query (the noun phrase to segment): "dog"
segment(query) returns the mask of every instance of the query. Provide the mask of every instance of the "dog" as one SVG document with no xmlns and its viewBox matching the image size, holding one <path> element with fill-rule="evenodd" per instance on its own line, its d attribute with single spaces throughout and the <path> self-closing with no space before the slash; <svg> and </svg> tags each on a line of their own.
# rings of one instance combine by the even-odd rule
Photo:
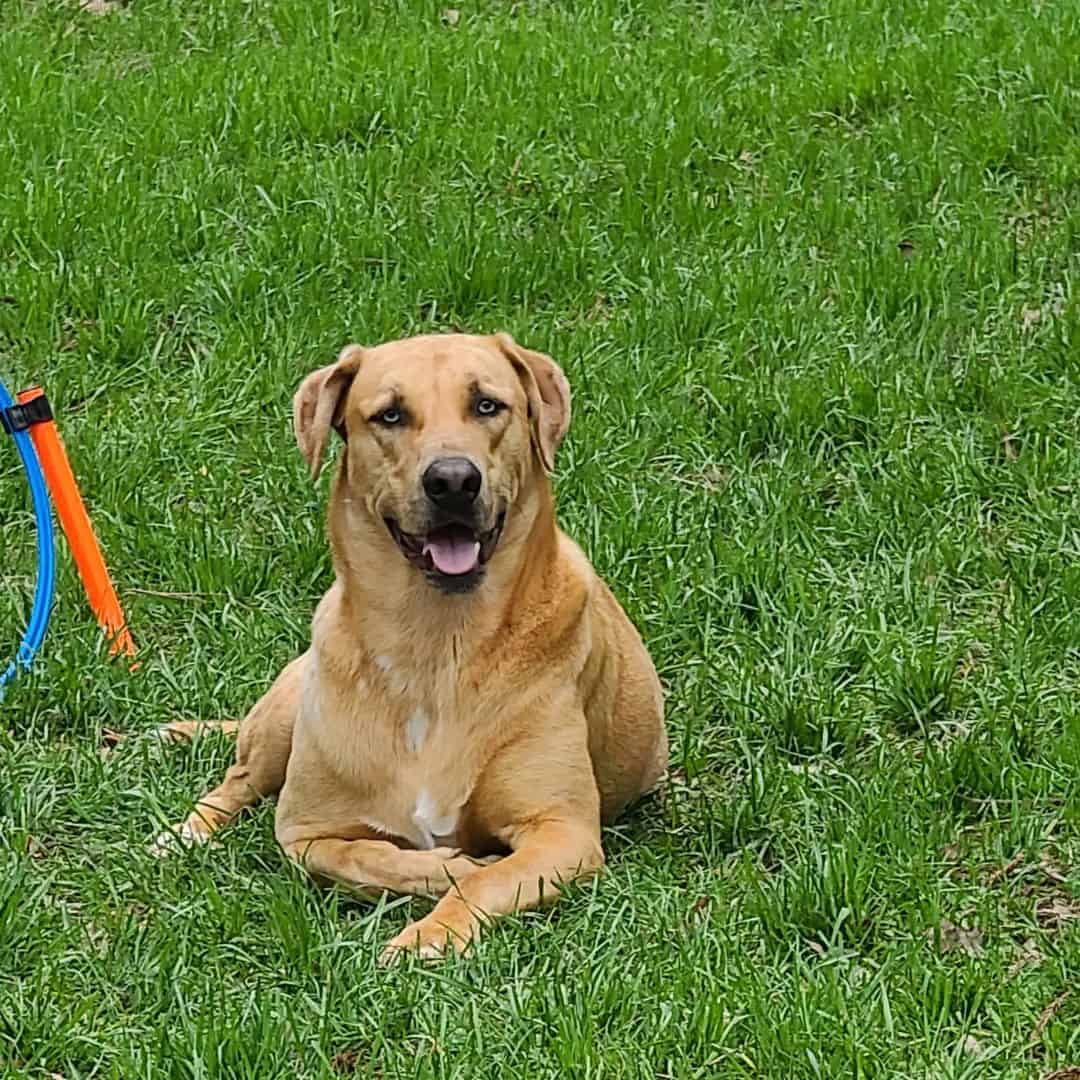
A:
<svg viewBox="0 0 1080 1080">
<path fill-rule="evenodd" d="M 221 785 L 202 797 L 188 818 L 158 839 L 158 844 L 202 842 L 262 797 L 278 795 L 275 836 L 287 855 L 317 879 L 372 896 L 388 892 L 436 897 L 435 907 L 388 942 L 384 962 L 408 951 L 429 959 L 469 948 L 488 919 L 554 901 L 567 883 L 599 872 L 604 862 L 600 829 L 661 779 L 669 755 L 660 682 L 638 632 L 576 544 L 556 524 L 550 473 L 570 421 L 570 390 L 562 371 L 549 356 L 521 347 L 509 336 L 449 334 L 409 338 L 369 348 L 353 345 L 304 380 L 294 398 L 295 435 L 314 482 L 319 476 L 332 430 L 344 444 L 329 503 L 328 529 L 335 579 L 313 616 L 310 649 L 288 664 L 239 726 L 236 759 Z M 185 737 L 207 724 L 172 724 L 166 734 Z"/>
</svg>

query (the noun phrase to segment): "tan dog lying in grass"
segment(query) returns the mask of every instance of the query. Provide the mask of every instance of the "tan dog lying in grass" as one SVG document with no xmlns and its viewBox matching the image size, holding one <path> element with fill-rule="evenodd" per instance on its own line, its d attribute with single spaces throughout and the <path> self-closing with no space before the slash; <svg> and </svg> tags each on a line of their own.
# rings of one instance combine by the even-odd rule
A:
<svg viewBox="0 0 1080 1080">
<path fill-rule="evenodd" d="M 388 891 L 441 897 L 432 911 L 391 940 L 384 957 L 413 948 L 426 957 L 469 945 L 485 919 L 553 900 L 564 882 L 597 871 L 603 863 L 600 828 L 657 781 L 667 762 L 659 679 L 637 632 L 578 547 L 557 528 L 548 473 L 570 419 L 570 390 L 561 369 L 548 357 L 519 347 L 509 336 L 445 335 L 406 339 L 370 349 L 349 345 L 334 363 L 306 377 L 293 402 L 297 439 L 314 477 L 318 477 L 331 427 L 346 441 L 328 509 L 336 581 L 316 608 L 310 650 L 288 665 L 240 726 L 237 757 L 225 778 L 167 838 L 201 842 L 261 797 L 279 794 L 275 833 L 284 850 L 315 876 L 373 894 Z M 171 729 L 181 735 L 201 726 L 180 724 Z"/>
</svg>

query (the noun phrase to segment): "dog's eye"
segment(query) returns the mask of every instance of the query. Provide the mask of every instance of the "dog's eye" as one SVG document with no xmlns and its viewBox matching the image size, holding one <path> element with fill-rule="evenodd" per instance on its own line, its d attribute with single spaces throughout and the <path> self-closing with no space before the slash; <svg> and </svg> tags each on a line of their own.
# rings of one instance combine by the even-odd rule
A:
<svg viewBox="0 0 1080 1080">
<path fill-rule="evenodd" d="M 502 407 L 501 403 L 487 397 L 480 397 L 476 402 L 474 408 L 478 416 L 487 417 L 495 415 Z"/>
<path fill-rule="evenodd" d="M 403 415 L 401 410 L 394 405 L 376 414 L 372 419 L 376 422 L 386 426 L 395 426 L 401 423 L 403 419 Z"/>
</svg>

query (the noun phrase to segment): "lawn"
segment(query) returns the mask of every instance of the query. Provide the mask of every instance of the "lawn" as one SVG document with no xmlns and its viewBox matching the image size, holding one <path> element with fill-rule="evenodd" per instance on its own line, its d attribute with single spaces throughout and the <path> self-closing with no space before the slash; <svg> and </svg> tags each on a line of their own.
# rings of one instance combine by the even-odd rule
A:
<svg viewBox="0 0 1080 1080">
<path fill-rule="evenodd" d="M 27 1077 L 783 1077 L 1021 1078 L 1080 1074 L 1080 7 L 1033 0 L 777 0 L 461 3 L 139 0 L 99 17 L 59 1 L 5 0 L 0 8 L 0 374 L 10 387 L 45 382 L 141 650 L 139 671 L 107 663 L 66 552 L 43 662 L 0 705 L 0 1070 Z M 507 331 L 563 363 L 575 392 L 575 420 L 556 470 L 560 514 L 640 627 L 667 686 L 671 781 L 607 835 L 608 872 L 549 912 L 505 920 L 469 959 L 434 968 L 378 969 L 378 950 L 424 902 L 390 898 L 375 906 L 314 887 L 284 863 L 266 804 L 210 849 L 155 861 L 145 843 L 228 765 L 232 746 L 217 735 L 174 749 L 137 737 L 169 719 L 239 717 L 306 641 L 312 606 L 331 578 L 321 524 L 327 484 L 311 485 L 291 437 L 290 398 L 300 379 L 346 344 L 454 327 Z M 29 502 L 13 447 L 0 440 L 0 662 L 14 650 L 28 611 L 35 567 Z"/>
</svg>

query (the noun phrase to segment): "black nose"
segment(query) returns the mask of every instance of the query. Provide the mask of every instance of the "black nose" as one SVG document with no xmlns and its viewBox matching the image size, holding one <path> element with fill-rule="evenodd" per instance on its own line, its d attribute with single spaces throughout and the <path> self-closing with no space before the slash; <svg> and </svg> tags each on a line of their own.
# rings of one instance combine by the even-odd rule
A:
<svg viewBox="0 0 1080 1080">
<path fill-rule="evenodd" d="M 460 512 L 468 509 L 478 496 L 482 483 L 482 476 L 478 468 L 468 459 L 461 457 L 438 458 L 430 464 L 423 474 L 423 487 L 429 499 L 441 509 Z"/>
</svg>

